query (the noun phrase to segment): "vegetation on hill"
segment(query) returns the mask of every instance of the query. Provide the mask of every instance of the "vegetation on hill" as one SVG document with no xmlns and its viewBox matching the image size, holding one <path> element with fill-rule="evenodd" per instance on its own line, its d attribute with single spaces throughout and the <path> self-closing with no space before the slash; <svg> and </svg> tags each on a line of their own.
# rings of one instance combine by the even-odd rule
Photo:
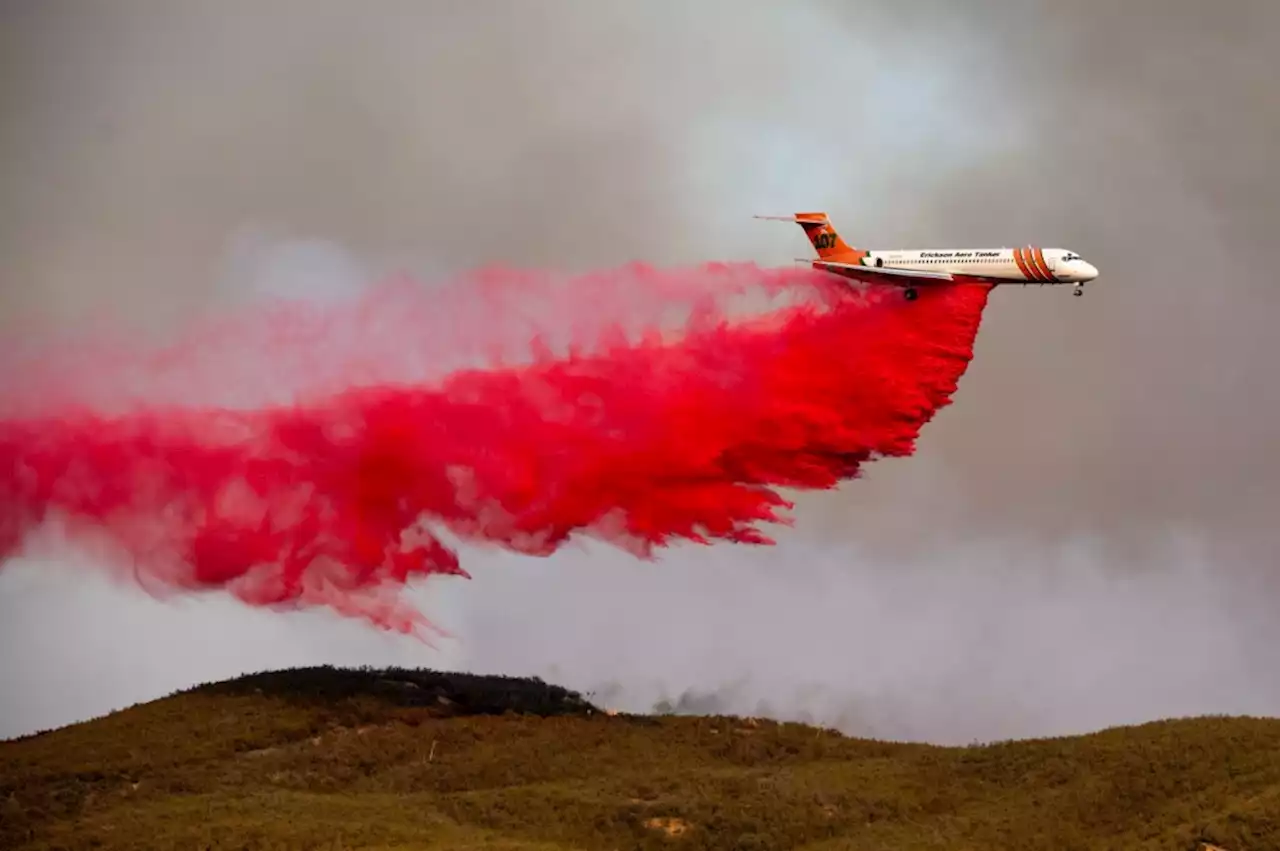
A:
<svg viewBox="0 0 1280 851">
<path fill-rule="evenodd" d="M 1137 849 L 1193 851 L 1208 842 L 1231 851 L 1280 848 L 1280 721 L 1218 718 L 1159 722 L 1084 736 L 955 748 L 861 740 L 804 725 L 728 717 L 641 717 L 604 713 L 571 691 L 534 680 L 401 670 L 344 670 L 324 667 L 266 673 L 192 689 L 81 724 L 0 744 L 0 847 L 7 849 L 347 849 L 792 849 Z"/>
</svg>

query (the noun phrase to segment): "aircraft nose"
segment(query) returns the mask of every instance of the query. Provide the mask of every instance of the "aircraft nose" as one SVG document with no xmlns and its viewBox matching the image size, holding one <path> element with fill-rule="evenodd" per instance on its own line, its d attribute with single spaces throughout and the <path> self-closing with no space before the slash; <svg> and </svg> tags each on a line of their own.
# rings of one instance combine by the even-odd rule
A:
<svg viewBox="0 0 1280 851">
<path fill-rule="evenodd" d="M 1098 277 L 1098 271 L 1096 267 L 1086 261 L 1078 260 L 1077 263 L 1080 276 L 1087 281 L 1091 281 Z"/>
</svg>

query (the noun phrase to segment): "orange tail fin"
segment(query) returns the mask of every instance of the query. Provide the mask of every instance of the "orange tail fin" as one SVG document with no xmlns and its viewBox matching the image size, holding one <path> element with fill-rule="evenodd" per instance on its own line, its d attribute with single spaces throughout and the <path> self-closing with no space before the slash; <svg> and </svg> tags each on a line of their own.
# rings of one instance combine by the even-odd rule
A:
<svg viewBox="0 0 1280 851">
<path fill-rule="evenodd" d="M 845 242 L 832 225 L 827 214 L 823 212 L 811 212 L 807 213 L 797 213 L 795 217 L 820 257 L 824 259 L 844 254 L 853 253 L 854 249 Z"/>
<path fill-rule="evenodd" d="M 820 258 L 825 259 L 858 253 L 858 249 L 847 244 L 833 227 L 826 212 L 803 212 L 790 217 L 772 216 L 757 216 L 756 218 L 796 222 L 800 225 Z"/>
</svg>

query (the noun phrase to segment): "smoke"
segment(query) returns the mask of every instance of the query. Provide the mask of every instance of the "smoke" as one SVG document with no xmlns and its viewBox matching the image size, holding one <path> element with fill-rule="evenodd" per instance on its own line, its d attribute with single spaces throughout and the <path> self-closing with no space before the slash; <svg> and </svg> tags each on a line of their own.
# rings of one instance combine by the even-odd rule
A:
<svg viewBox="0 0 1280 851">
<path fill-rule="evenodd" d="M 1280 400 L 1267 353 L 1280 297 L 1267 270 L 1280 199 L 1272 158 L 1280 130 L 1270 94 L 1279 8 L 1262 0 L 1209 9 L 1193 2 L 894 4 L 793 3 L 487 4 L 236 2 L 198 6 L 128 0 L 102 7 L 53 2 L 5 5 L 0 33 L 0 255 L 0 329 L 42 327 L 71 338 L 99 321 L 165 340 L 185 321 L 274 295 L 348 300 L 367 283 L 403 271 L 429 280 L 488 264 L 572 272 L 642 260 L 665 268 L 719 259 L 779 265 L 808 252 L 798 229 L 751 222 L 749 214 L 826 208 L 849 241 L 866 245 L 1059 245 L 1081 251 L 1103 275 L 1081 300 L 1052 290 L 995 291 L 958 401 L 927 427 L 913 459 L 877 463 L 855 487 L 796 497 L 795 524 L 770 550 L 679 548 L 654 565 L 574 548 L 544 561 L 465 552 L 472 582 L 443 582 L 410 596 L 457 638 L 437 655 L 421 655 L 349 624 L 303 613 L 277 623 L 213 600 L 159 607 L 29 559 L 0 575 L 6 732 L 82 717 L 205 677 L 298 662 L 391 660 L 548 675 L 582 688 L 617 683 L 635 706 L 711 691 L 732 707 L 843 716 L 848 728 L 939 740 L 1070 731 L 1188 711 L 1276 712 L 1274 540 Z"/>
<path fill-rule="evenodd" d="M 814 544 L 801 529 L 788 529 L 773 549 L 679 552 L 656 564 L 600 563 L 589 554 L 557 564 L 504 562 L 486 570 L 509 571 L 489 595 L 474 587 L 459 664 L 483 658 L 505 670 L 533 672 L 592 692 L 597 703 L 628 711 L 721 712 L 797 720 L 828 725 L 856 735 L 956 744 L 997 739 L 1078 733 L 1156 718 L 1223 712 L 1274 715 L 1280 684 L 1260 674 L 1270 662 L 1273 601 L 1245 582 L 1223 582 L 1195 537 L 1168 541 L 1161 570 L 1117 577 L 1102 545 L 1086 539 L 1056 551 L 974 541 L 951 546 L 944 570 L 935 559 L 896 562 L 887 570 L 861 547 Z M 535 612 L 516 605 L 553 580 L 562 591 Z M 516 645 L 501 638 L 512 631 L 526 638 Z M 588 636 L 593 652 L 579 649 Z"/>
</svg>

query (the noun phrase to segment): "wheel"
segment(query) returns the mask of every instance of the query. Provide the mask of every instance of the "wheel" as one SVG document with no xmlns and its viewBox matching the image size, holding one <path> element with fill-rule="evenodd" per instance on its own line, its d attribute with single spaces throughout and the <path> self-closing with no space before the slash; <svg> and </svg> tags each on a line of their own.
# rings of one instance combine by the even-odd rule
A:
<svg viewBox="0 0 1280 851">
<path fill-rule="evenodd" d="M 1078 286 L 1074 288 L 1073 295 L 1078 297 L 1083 295 L 1083 289 Z"/>
<path fill-rule="evenodd" d="M 904 293 L 905 299 L 909 301 L 916 300 L 918 294 L 914 288 L 907 288 Z"/>
</svg>

